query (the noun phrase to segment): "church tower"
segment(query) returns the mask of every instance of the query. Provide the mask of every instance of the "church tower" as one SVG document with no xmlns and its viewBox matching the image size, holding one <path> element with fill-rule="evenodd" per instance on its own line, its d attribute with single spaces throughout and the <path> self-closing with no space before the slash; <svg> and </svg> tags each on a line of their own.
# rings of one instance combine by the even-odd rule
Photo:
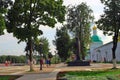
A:
<svg viewBox="0 0 120 80">
<path fill-rule="evenodd" d="M 96 42 L 95 43 L 97 42 L 98 43 L 103 43 L 101 39 L 97 34 L 97 27 L 95 25 L 93 28 L 93 34 L 91 38 L 92 43 Z"/>
<path fill-rule="evenodd" d="M 97 28 L 95 24 L 93 28 L 92 27 L 93 33 L 92 37 L 91 35 L 91 39 L 90 52 L 90 56 L 92 61 L 97 59 L 95 59 L 96 57 L 94 55 L 94 49 L 95 49 L 103 45 L 103 41 L 101 39 L 98 35 L 97 32 Z"/>
</svg>

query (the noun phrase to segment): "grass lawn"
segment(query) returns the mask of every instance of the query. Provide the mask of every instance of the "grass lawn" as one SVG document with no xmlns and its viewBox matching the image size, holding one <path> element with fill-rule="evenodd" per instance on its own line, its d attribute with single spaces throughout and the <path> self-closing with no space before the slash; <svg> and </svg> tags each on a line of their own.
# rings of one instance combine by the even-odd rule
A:
<svg viewBox="0 0 120 80">
<path fill-rule="evenodd" d="M 20 75 L 0 75 L 0 80 L 14 80 L 22 76 Z"/>
<path fill-rule="evenodd" d="M 112 70 L 114 69 L 108 69 L 110 70 L 106 70 L 100 71 L 101 70 L 97 71 L 76 71 L 62 72 L 58 73 L 57 77 L 58 79 L 56 80 L 120 80 L 120 69 L 116 69 Z"/>
</svg>

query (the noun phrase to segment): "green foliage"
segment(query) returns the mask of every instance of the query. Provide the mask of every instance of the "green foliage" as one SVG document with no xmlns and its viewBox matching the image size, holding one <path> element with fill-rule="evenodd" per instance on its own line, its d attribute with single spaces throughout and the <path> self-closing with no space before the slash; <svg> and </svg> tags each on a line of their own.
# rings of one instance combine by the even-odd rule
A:
<svg viewBox="0 0 120 80">
<path fill-rule="evenodd" d="M 79 80 L 77 79 L 82 80 L 119 80 L 119 76 L 120 70 L 118 69 L 116 70 L 109 70 L 95 71 L 78 71 L 72 72 L 74 71 L 67 72 L 63 74 L 61 72 L 60 76 L 63 78 L 67 78 L 69 80 Z M 62 74 L 62 75 L 61 76 L 61 74 Z"/>
<path fill-rule="evenodd" d="M 104 34 L 108 34 L 109 36 L 109 34 L 113 35 L 111 33 L 115 32 L 116 28 L 119 29 L 120 21 L 120 5 L 119 7 L 120 1 L 118 0 L 113 1 L 115 0 L 101 0 L 101 1 L 105 6 L 104 10 L 104 14 L 102 16 L 101 14 L 101 19 L 98 20 L 97 25 L 98 23 L 98 28 L 104 31 Z"/>
<path fill-rule="evenodd" d="M 41 39 L 40 37 L 40 42 L 43 43 L 42 48 L 42 53 L 44 54 L 48 54 L 49 50 L 49 44 L 48 39 L 47 39 L 43 37 Z"/>
<path fill-rule="evenodd" d="M 4 55 L 0 56 L 0 63 L 5 63 L 5 61 L 11 61 L 13 63 L 25 63 L 26 60 L 26 56 L 20 55 L 22 56 L 14 56 L 10 55 L 6 56 L 7 55 Z"/>
<path fill-rule="evenodd" d="M 77 76 L 67 75 L 64 77 L 67 78 L 69 80 L 118 80 L 120 79 L 113 76 L 106 77 L 102 76 L 103 77 L 99 76 L 85 76 L 87 77 L 80 76 L 82 77 Z M 110 77 L 110 78 L 109 79 L 109 77 Z"/>
<path fill-rule="evenodd" d="M 55 55 L 53 55 L 53 57 L 51 59 L 51 63 L 53 64 L 57 64 L 61 62 L 59 56 Z"/>
<path fill-rule="evenodd" d="M 0 63 L 4 63 L 6 60 L 6 56 L 2 55 L 4 56 L 0 56 Z"/>
<path fill-rule="evenodd" d="M 11 4 L 12 6 L 12 1 L 10 0 L 1 0 L 0 3 L 0 35 L 4 34 L 5 25 L 5 21 L 4 20 L 6 12 L 7 14 L 8 5 L 10 7 Z"/>
<path fill-rule="evenodd" d="M 89 8 L 90 7 L 85 4 L 87 3 L 83 3 L 79 4 L 79 5 L 68 8 L 67 27 L 74 37 L 77 38 L 76 42 L 78 46 L 77 47 L 77 52 L 80 56 L 80 53 L 82 53 L 81 55 L 83 60 L 84 58 L 86 53 L 86 49 L 87 49 L 90 42 L 90 24 L 93 20 L 92 10 Z M 80 43 L 80 44 L 77 43 L 81 42 Z M 79 51 L 80 50 L 82 51 Z"/>
<path fill-rule="evenodd" d="M 37 0 L 15 0 L 14 6 L 9 10 L 7 17 L 7 31 L 9 32 L 13 32 L 14 36 L 21 40 L 21 41 L 25 41 L 29 38 L 32 37 L 36 38 L 37 36 L 42 34 L 42 32 L 43 31 L 39 30 L 39 26 L 42 25 L 47 25 L 51 27 L 54 27 L 55 23 L 58 22 L 63 22 L 64 20 L 65 10 L 65 6 L 62 6 L 62 0 L 56 0 L 58 1 L 50 0 L 41 0 L 43 1 Z"/>
<path fill-rule="evenodd" d="M 67 28 L 65 26 L 63 27 L 59 30 L 60 29 L 57 29 L 56 36 L 56 41 L 55 41 L 58 52 L 59 57 L 64 61 L 68 59 L 67 58 L 71 55 L 69 55 L 70 45 L 70 36 L 68 35 Z"/>
<path fill-rule="evenodd" d="M 51 52 L 48 53 L 48 58 L 52 58 L 53 56 Z"/>
<path fill-rule="evenodd" d="M 5 25 L 4 20 L 2 14 L 0 14 L 0 35 L 4 34 L 3 30 L 5 29 Z"/>
<path fill-rule="evenodd" d="M 95 71 L 82 71 L 72 72 L 72 71 L 67 73 L 67 74 L 72 75 L 85 76 L 101 76 L 108 75 L 119 74 L 120 70 L 118 69 L 114 70 L 103 70 L 99 71 L 101 70 Z"/>
<path fill-rule="evenodd" d="M 42 54 L 47 55 L 49 51 L 49 43 L 47 39 L 43 37 L 42 36 L 39 40 L 38 37 L 35 41 L 35 45 L 34 43 L 35 47 L 34 50 L 38 51 L 40 55 Z"/>
<path fill-rule="evenodd" d="M 2 75 L 1 77 L 0 75 L 0 80 L 14 80 L 22 76 L 20 75 Z"/>
</svg>

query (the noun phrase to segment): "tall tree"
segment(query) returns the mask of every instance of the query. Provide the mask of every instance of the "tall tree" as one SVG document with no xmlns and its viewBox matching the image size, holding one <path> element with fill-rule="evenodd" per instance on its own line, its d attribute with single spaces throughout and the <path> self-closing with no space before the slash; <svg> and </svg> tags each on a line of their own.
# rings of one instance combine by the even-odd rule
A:
<svg viewBox="0 0 120 80">
<path fill-rule="evenodd" d="M 5 24 L 5 14 L 6 14 L 8 10 L 8 5 L 10 8 L 10 4 L 11 6 L 13 2 L 10 0 L 0 0 L 0 35 L 4 34 Z"/>
<path fill-rule="evenodd" d="M 68 34 L 67 28 L 65 26 L 60 29 L 57 29 L 56 36 L 56 42 L 55 40 L 56 47 L 58 51 L 58 54 L 62 61 L 68 60 L 66 59 L 70 56 L 69 53 L 70 46 L 69 48 L 70 42 L 70 36 Z"/>
<path fill-rule="evenodd" d="M 12 32 L 15 37 L 19 39 L 19 41 L 24 41 L 26 42 L 28 46 L 28 50 L 30 57 L 30 71 L 34 70 L 33 69 L 32 62 L 32 54 L 33 50 L 32 43 L 33 43 L 32 41 L 38 36 L 42 34 L 42 32 L 43 31 L 39 30 L 39 26 L 42 25 L 46 25 L 52 27 L 54 27 L 57 22 L 58 22 L 62 23 L 64 20 L 65 10 L 65 6 L 61 5 L 63 4 L 63 1 L 61 0 L 15 0 L 13 7 L 12 6 L 8 13 L 6 21 L 7 29 L 8 32 Z"/>
<path fill-rule="evenodd" d="M 76 6 L 70 7 L 68 9 L 68 13 L 67 20 L 68 28 L 72 33 L 75 37 L 76 38 L 77 48 L 77 52 L 76 54 L 78 58 L 77 57 L 78 61 L 80 58 L 81 60 L 84 59 L 85 59 L 85 50 L 84 52 L 85 48 L 89 47 L 88 46 L 90 41 L 90 24 L 93 20 L 92 10 L 89 8 L 90 7 L 85 4 L 87 3 L 82 3 Z"/>
<path fill-rule="evenodd" d="M 104 10 L 104 14 L 102 16 L 101 14 L 101 19 L 98 20 L 97 25 L 98 23 L 98 28 L 102 30 L 103 30 L 104 34 L 106 34 L 110 35 L 114 34 L 113 39 L 113 46 L 112 50 L 113 62 L 113 68 L 116 68 L 116 57 L 115 53 L 117 46 L 119 32 L 120 26 L 120 0 L 101 0 L 101 1 L 105 6 Z"/>
</svg>

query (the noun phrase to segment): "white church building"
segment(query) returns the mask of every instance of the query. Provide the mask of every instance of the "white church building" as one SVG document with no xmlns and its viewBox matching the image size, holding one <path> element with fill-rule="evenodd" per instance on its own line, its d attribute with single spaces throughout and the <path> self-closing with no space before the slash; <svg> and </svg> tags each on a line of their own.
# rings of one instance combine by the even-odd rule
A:
<svg viewBox="0 0 120 80">
<path fill-rule="evenodd" d="M 103 45 L 103 41 L 101 39 L 97 34 L 97 28 L 95 25 L 93 28 L 93 34 L 91 38 L 91 42 L 92 40 L 90 47 L 90 60 L 93 61 L 98 62 L 102 62 L 106 61 L 107 62 L 111 62 L 112 60 L 112 51 L 113 43 L 111 42 L 108 43 Z M 119 40 L 117 45 L 116 54 L 116 60 L 119 61 L 120 61 L 120 40 Z"/>
</svg>

